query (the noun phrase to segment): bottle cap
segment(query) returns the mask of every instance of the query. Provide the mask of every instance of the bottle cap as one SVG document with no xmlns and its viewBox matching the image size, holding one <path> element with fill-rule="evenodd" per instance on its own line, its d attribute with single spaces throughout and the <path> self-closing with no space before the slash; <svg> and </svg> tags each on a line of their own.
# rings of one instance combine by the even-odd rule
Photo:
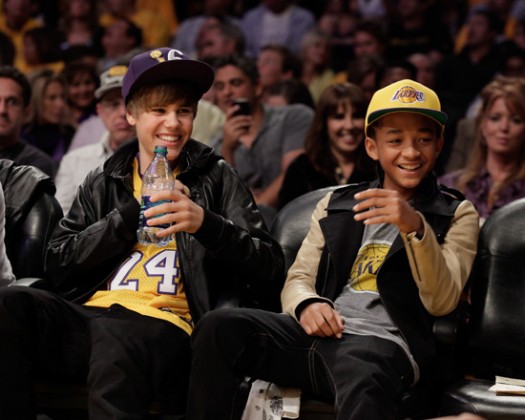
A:
<svg viewBox="0 0 525 420">
<path fill-rule="evenodd" d="M 156 145 L 154 149 L 154 153 L 156 154 L 159 153 L 163 154 L 167 154 L 167 146 Z"/>
</svg>

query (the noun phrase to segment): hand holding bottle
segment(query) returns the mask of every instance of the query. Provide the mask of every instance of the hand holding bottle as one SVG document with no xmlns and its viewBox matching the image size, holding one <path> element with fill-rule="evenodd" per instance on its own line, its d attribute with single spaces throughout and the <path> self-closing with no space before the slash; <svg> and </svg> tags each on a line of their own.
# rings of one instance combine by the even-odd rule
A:
<svg viewBox="0 0 525 420">
<path fill-rule="evenodd" d="M 174 190 L 170 191 L 163 191 L 153 194 L 150 199 L 152 203 L 159 202 L 163 203 L 149 208 L 144 214 L 147 219 L 147 226 L 153 226 L 170 224 L 172 225 L 157 232 L 157 236 L 162 237 L 167 237 L 177 232 L 184 231 L 190 233 L 195 233 L 202 225 L 204 218 L 204 209 L 189 198 L 189 189 L 179 181 L 176 181 Z"/>
</svg>

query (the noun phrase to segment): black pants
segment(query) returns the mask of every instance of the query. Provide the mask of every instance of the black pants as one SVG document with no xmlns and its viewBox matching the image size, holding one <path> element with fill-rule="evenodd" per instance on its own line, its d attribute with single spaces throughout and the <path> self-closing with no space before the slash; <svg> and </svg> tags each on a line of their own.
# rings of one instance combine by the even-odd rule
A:
<svg viewBox="0 0 525 420">
<path fill-rule="evenodd" d="M 231 419 L 237 418 L 236 409 L 238 405 L 238 384 L 246 376 L 264 380 L 283 386 L 298 387 L 305 393 L 313 394 L 334 401 L 338 419 L 375 419 L 382 420 L 394 418 L 403 392 L 408 389 L 413 380 L 412 368 L 407 356 L 397 344 L 374 336 L 344 335 L 342 339 L 324 339 L 308 336 L 297 322 L 288 315 L 249 309 L 212 310 L 199 323 L 192 336 L 192 369 L 186 420 Z"/>
<path fill-rule="evenodd" d="M 144 419 L 148 411 L 151 399 L 168 395 L 176 408 L 184 411 L 188 384 L 190 353 L 189 338 L 186 333 L 168 322 L 144 316 L 116 305 L 108 309 L 84 307 L 64 300 L 48 292 L 24 287 L 7 287 L 0 290 L 0 420 L 34 420 L 36 416 L 34 389 L 34 379 L 52 380 L 62 378 L 87 382 L 89 394 L 89 417 L 94 420 L 115 419 Z"/>
</svg>

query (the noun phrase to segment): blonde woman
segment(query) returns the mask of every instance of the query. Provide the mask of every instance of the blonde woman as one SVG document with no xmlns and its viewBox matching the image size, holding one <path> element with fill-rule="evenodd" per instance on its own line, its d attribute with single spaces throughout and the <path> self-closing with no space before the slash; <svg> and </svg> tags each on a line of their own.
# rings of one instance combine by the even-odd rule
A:
<svg viewBox="0 0 525 420">
<path fill-rule="evenodd" d="M 499 76 L 485 86 L 481 93 L 482 105 L 477 118 L 476 131 L 476 142 L 471 156 L 464 169 L 452 172 L 441 177 L 440 181 L 446 185 L 458 189 L 464 193 L 467 199 L 473 202 L 483 221 L 494 211 L 512 201 L 525 196 L 525 79 Z"/>
<path fill-rule="evenodd" d="M 331 38 L 327 35 L 318 29 L 306 33 L 302 40 L 299 55 L 300 60 L 303 63 L 301 80 L 308 86 L 315 102 L 317 102 L 325 88 L 332 84 L 335 75 L 333 71 L 330 67 Z"/>
</svg>

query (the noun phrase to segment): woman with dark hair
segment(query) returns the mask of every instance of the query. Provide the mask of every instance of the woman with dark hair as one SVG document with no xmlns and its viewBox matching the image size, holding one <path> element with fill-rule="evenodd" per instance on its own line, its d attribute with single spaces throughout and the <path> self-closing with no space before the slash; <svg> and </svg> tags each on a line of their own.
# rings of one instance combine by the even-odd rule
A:
<svg viewBox="0 0 525 420">
<path fill-rule="evenodd" d="M 447 174 L 440 178 L 440 182 L 459 190 L 475 205 L 482 221 L 491 215 L 493 211 L 519 198 L 525 197 L 525 82 L 523 78 L 499 76 L 485 86 L 481 93 L 482 105 L 476 121 L 476 142 L 473 146 L 471 157 L 464 168 Z"/>
<path fill-rule="evenodd" d="M 95 91 L 98 87 L 99 83 L 99 77 L 94 67 L 88 64 L 77 62 L 72 62 L 65 66 L 62 74 L 66 82 L 66 97 L 68 108 L 68 123 L 76 129 L 80 123 L 96 113 L 96 106 Z"/>
<path fill-rule="evenodd" d="M 279 196 L 279 204 L 280 208 L 293 199 L 308 192 L 324 187 L 364 181 L 374 178 L 375 172 L 375 164 L 367 155 L 364 146 L 364 120 L 367 102 L 361 89 L 355 85 L 347 83 L 330 85 L 322 94 L 317 105 L 315 117 L 305 140 L 305 152 L 293 161 L 288 168 Z"/>
</svg>

